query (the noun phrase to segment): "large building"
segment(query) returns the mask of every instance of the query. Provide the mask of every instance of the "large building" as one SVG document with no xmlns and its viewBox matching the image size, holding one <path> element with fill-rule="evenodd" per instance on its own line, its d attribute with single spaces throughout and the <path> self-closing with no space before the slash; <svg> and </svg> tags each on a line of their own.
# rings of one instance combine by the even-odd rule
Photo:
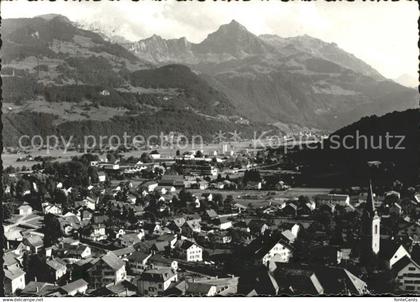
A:
<svg viewBox="0 0 420 302">
<path fill-rule="evenodd" d="M 396 262 L 392 268 L 396 276 L 397 285 L 399 289 L 405 292 L 419 294 L 420 292 L 420 266 L 413 260 L 410 257 L 406 256 L 405 257 Z"/>
<path fill-rule="evenodd" d="M 108 253 L 100 258 L 96 260 L 92 267 L 89 269 L 90 281 L 89 283 L 91 288 L 99 288 L 112 283 L 115 284 L 125 279 L 126 275 L 125 264 L 123 260 L 122 260 L 112 253 Z"/>
<path fill-rule="evenodd" d="M 213 166 L 210 162 L 202 160 L 178 160 L 176 163 L 179 168 L 182 172 L 184 174 L 190 174 L 204 176 L 217 176 L 218 172 L 218 169 Z"/>
</svg>

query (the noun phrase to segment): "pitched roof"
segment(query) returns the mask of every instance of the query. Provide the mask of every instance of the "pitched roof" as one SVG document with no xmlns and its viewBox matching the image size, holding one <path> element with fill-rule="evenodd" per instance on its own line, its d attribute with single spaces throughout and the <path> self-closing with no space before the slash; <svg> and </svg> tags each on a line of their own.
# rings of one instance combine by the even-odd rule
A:
<svg viewBox="0 0 420 302">
<path fill-rule="evenodd" d="M 214 285 L 205 283 L 195 282 L 191 282 L 193 283 L 187 283 L 186 290 L 187 293 L 198 295 L 207 295 L 211 289 L 212 287 L 216 287 Z"/>
<path fill-rule="evenodd" d="M 194 230 L 200 227 L 201 226 L 199 221 L 195 220 L 187 220 L 183 226 L 187 226 L 192 230 Z"/>
<path fill-rule="evenodd" d="M 248 245 L 248 248 L 255 258 L 260 259 L 262 259 L 276 244 L 280 243 L 284 246 L 290 250 L 292 250 L 292 248 L 288 243 L 284 242 L 280 236 L 270 236 L 270 237 L 263 240 L 262 238 L 257 238 Z"/>
<path fill-rule="evenodd" d="M 169 268 L 174 260 L 166 258 L 159 254 L 154 254 L 156 255 L 152 255 L 148 261 L 149 262 L 153 264 L 159 265 L 160 264 L 167 266 Z"/>
<path fill-rule="evenodd" d="M 89 246 L 83 244 L 81 245 L 71 245 L 66 248 L 67 252 L 68 251 L 67 255 L 76 255 L 80 256 L 88 247 Z"/>
<path fill-rule="evenodd" d="M 124 266 L 124 261 L 119 258 L 114 254 L 111 252 L 109 252 L 101 258 L 103 261 L 115 271 L 119 270 L 120 268 Z"/>
<path fill-rule="evenodd" d="M 140 251 L 134 251 L 133 254 L 128 257 L 128 260 L 134 262 L 142 262 L 150 256 L 150 254 L 144 253 Z"/>
<path fill-rule="evenodd" d="M 75 281 L 74 281 L 63 286 L 60 288 L 63 290 L 67 293 L 69 293 L 73 291 L 81 288 L 88 285 L 88 281 L 87 283 L 84 279 L 79 279 Z"/>
<path fill-rule="evenodd" d="M 169 245 L 169 242 L 165 241 L 158 241 L 153 244 L 152 249 L 162 252 L 166 250 L 166 249 Z"/>
<path fill-rule="evenodd" d="M 140 278 L 140 279 L 145 281 L 160 282 L 164 282 L 171 278 L 175 275 L 174 271 L 170 268 L 157 268 L 159 269 L 154 269 L 148 270 L 143 272 Z"/>
<path fill-rule="evenodd" d="M 43 246 L 43 241 L 41 237 L 36 235 L 26 236 L 25 238 L 30 245 L 36 247 Z"/>
<path fill-rule="evenodd" d="M 364 294 L 366 289 L 366 283 L 361 280 L 355 276 L 347 270 L 342 268 L 323 267 L 316 269 L 315 273 L 323 288 L 324 288 L 325 294 L 346 294 L 346 291 L 352 294 L 359 295 Z"/>
<path fill-rule="evenodd" d="M 308 295 L 306 294 L 313 295 L 318 295 L 323 293 L 323 288 L 319 282 L 319 281 L 316 276 L 316 275 L 311 272 L 308 274 L 301 275 L 297 274 L 288 274 L 287 277 L 288 281 L 290 285 L 291 289 L 294 293 Z"/>
<path fill-rule="evenodd" d="M 416 266 L 420 269 L 420 266 L 414 261 L 407 256 L 405 256 L 402 258 L 392 266 L 392 271 L 395 273 L 397 273 L 403 269 L 408 265 L 411 263 L 412 264 Z"/>
<path fill-rule="evenodd" d="M 3 265 L 6 266 L 10 266 L 18 263 L 18 261 L 16 259 L 16 255 L 12 252 L 7 252 L 3 254 Z"/>
<path fill-rule="evenodd" d="M 275 295 L 277 294 L 279 290 L 279 286 L 277 282 L 270 272 L 266 271 L 263 271 L 259 273 L 258 272 L 255 285 L 255 289 L 259 295 Z"/>
<path fill-rule="evenodd" d="M 53 260 L 48 260 L 46 263 L 49 267 L 57 271 L 59 270 L 63 270 L 66 269 L 66 265 L 55 259 L 51 259 Z"/>
<path fill-rule="evenodd" d="M 211 218 L 216 218 L 218 216 L 217 212 L 213 209 L 209 209 L 211 210 L 206 210 L 206 214 Z"/>
<path fill-rule="evenodd" d="M 195 245 L 199 246 L 197 244 L 189 240 L 185 239 L 186 240 L 178 240 L 175 245 L 177 246 L 175 247 L 186 250 L 192 246 Z"/>
<path fill-rule="evenodd" d="M 112 253 L 118 257 L 122 257 L 122 256 L 134 253 L 136 251 L 134 247 L 135 246 L 129 246 L 127 247 L 111 251 L 111 253 Z"/>
<path fill-rule="evenodd" d="M 289 230 L 285 230 L 280 234 L 283 234 L 281 235 L 285 237 L 285 240 L 286 238 L 289 242 L 293 242 L 296 238 L 294 234 Z"/>
<path fill-rule="evenodd" d="M 32 209 L 32 207 L 28 204 L 21 204 L 23 205 L 19 206 L 19 210 L 23 209 L 24 210 Z"/>
<path fill-rule="evenodd" d="M 127 233 L 123 235 L 122 234 L 121 239 L 125 241 L 129 241 L 135 243 L 139 242 L 142 240 L 139 237 L 139 233 Z"/>
<path fill-rule="evenodd" d="M 387 239 L 381 239 L 380 244 L 380 250 L 379 255 L 385 259 L 385 260 L 389 260 L 395 253 L 399 248 L 401 245 L 402 244 L 398 244 L 391 240 Z"/>
<path fill-rule="evenodd" d="M 25 274 L 25 272 L 19 268 L 11 268 L 7 269 L 4 269 L 5 277 L 10 280 L 13 280 Z"/>
<path fill-rule="evenodd" d="M 416 245 L 414 245 L 411 252 L 411 256 L 413 260 L 417 263 L 420 263 L 420 245 L 418 244 Z"/>
<path fill-rule="evenodd" d="M 129 291 L 135 292 L 137 289 L 137 287 L 133 284 L 130 282 L 126 280 L 122 280 L 124 281 L 119 282 L 116 284 L 112 283 L 106 286 L 106 289 L 111 293 L 117 295 L 124 292 Z"/>
<path fill-rule="evenodd" d="M 227 218 L 229 217 L 219 217 L 216 221 L 217 224 L 222 224 L 230 222 L 231 221 Z"/>
<path fill-rule="evenodd" d="M 30 281 L 27 285 L 22 291 L 23 296 L 30 296 L 34 295 L 39 296 L 44 296 L 48 294 L 57 289 L 57 286 L 54 285 L 49 283 L 43 282 Z"/>
</svg>

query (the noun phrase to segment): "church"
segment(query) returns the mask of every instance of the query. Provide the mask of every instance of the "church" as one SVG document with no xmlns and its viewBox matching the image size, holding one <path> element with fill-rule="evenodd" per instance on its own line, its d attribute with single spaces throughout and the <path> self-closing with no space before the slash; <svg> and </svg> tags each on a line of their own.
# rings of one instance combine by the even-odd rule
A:
<svg viewBox="0 0 420 302">
<path fill-rule="evenodd" d="M 380 225 L 381 219 L 378 214 L 375 208 L 374 197 L 372 186 L 372 184 L 370 181 L 369 189 L 365 206 L 362 217 L 361 232 L 362 245 L 361 249 L 362 255 L 368 257 L 374 255 L 378 255 L 380 248 Z"/>
</svg>

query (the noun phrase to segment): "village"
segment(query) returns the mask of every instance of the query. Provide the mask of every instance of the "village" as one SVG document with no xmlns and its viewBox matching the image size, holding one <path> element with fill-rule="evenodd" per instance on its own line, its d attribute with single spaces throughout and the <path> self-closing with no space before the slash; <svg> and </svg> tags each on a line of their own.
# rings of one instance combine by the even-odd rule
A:
<svg viewBox="0 0 420 302">
<path fill-rule="evenodd" d="M 91 153 L 79 154 L 63 162 L 40 158 L 35 164 L 32 157 L 20 158 L 28 167 L 5 167 L 3 174 L 4 254 L 5 291 L 7 296 L 55 297 L 70 296 L 218 296 L 347 295 L 390 294 L 419 295 L 420 289 L 420 188 L 406 187 L 397 181 L 389 188 L 375 188 L 375 179 L 367 179 L 363 187 L 339 188 L 311 188 L 295 182 L 299 169 L 282 166 L 280 158 L 269 158 L 263 150 L 231 150 L 222 144 L 220 149 L 212 151 L 203 150 L 175 151 L 170 156 L 153 150 L 129 156 L 122 151 L 111 151 L 101 154 Z"/>
</svg>

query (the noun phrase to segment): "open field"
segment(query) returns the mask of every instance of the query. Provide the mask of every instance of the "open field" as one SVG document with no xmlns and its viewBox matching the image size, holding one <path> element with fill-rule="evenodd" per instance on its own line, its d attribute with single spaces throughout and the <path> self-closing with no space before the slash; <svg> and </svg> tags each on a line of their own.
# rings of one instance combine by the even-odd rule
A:
<svg viewBox="0 0 420 302">
<path fill-rule="evenodd" d="M 49 152 L 46 150 L 39 150 L 35 151 L 29 152 L 27 154 L 20 153 L 22 154 L 3 153 L 1 157 L 3 162 L 3 169 L 10 166 L 22 168 L 24 166 L 29 168 L 38 163 L 39 162 L 33 161 L 17 161 L 17 159 L 21 157 L 23 158 L 30 154 L 32 157 L 43 156 L 49 156 L 56 157 L 55 161 L 62 162 L 69 161 L 73 157 L 82 154 L 75 151 L 71 151 L 65 152 L 58 150 L 49 150 Z"/>
</svg>

